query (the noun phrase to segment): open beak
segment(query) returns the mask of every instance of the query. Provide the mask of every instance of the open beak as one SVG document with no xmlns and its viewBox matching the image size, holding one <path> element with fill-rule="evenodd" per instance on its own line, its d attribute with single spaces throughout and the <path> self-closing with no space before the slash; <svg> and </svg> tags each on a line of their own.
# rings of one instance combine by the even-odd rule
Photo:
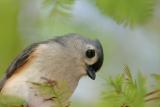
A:
<svg viewBox="0 0 160 107">
<path fill-rule="evenodd" d="M 93 80 L 95 80 L 96 76 L 96 71 L 90 66 L 88 66 L 87 69 L 87 75 Z"/>
</svg>

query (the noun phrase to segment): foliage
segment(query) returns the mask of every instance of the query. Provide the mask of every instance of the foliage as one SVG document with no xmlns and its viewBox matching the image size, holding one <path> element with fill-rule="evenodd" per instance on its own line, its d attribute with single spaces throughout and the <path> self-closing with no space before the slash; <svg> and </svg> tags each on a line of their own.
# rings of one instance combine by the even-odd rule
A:
<svg viewBox="0 0 160 107">
<path fill-rule="evenodd" d="M 121 23 L 123 24 L 132 26 L 137 25 L 143 24 L 147 23 L 147 22 L 153 15 L 154 8 L 157 1 L 158 0 L 94 0 L 96 1 L 96 5 L 99 9 L 103 13 L 108 16 L 112 17 L 117 23 Z M 44 5 L 48 6 L 52 6 L 52 10 L 51 14 L 55 16 L 54 17 L 58 15 L 69 15 L 70 12 L 75 1 L 76 0 L 44 0 Z M 90 0 L 91 3 L 94 1 Z"/>
<path fill-rule="evenodd" d="M 19 107 L 17 106 L 22 107 L 22 105 L 25 105 L 25 101 L 17 97 L 13 96 L 0 95 L 0 107 Z"/>
<path fill-rule="evenodd" d="M 154 74 L 153 77 L 155 78 L 157 86 L 153 91 L 147 93 L 148 89 L 145 79 L 141 73 L 138 74 L 136 79 L 134 79 L 128 67 L 126 65 L 124 73 L 118 75 L 114 78 L 112 77 L 108 80 L 109 84 L 103 94 L 103 102 L 102 107 L 137 107 L 135 106 L 142 107 L 147 106 L 149 101 L 153 105 L 160 105 L 160 104 L 157 104 L 160 98 L 160 74 Z M 127 25 L 140 25 L 146 23 L 150 19 L 153 14 L 154 8 L 157 0 L 96 0 L 96 5 L 105 15 L 109 16 L 114 19 L 118 23 L 123 23 Z M 19 0 L 0 0 L 0 18 L 1 16 L 0 25 L 0 35 L 2 36 L 0 40 L 0 48 L 4 50 L 0 52 L 0 71 L 4 71 L 11 60 L 16 56 L 17 52 L 21 47 L 21 38 L 18 33 L 17 28 L 17 19 L 19 8 Z M 63 107 L 69 104 L 63 100 L 68 95 L 64 95 L 70 93 L 65 93 L 67 89 L 65 88 L 66 84 L 62 84 L 63 90 L 60 91 L 58 86 L 55 84 L 38 84 L 38 88 L 42 95 L 49 95 L 56 103 L 57 107 Z M 75 0 L 44 0 L 44 6 L 52 8 L 51 12 L 52 18 L 58 15 L 63 16 L 69 15 Z M 16 104 L 20 105 L 24 103 L 22 100 L 11 96 L 6 96 L 0 95 L 0 107 L 9 107 Z M 57 27 L 60 33 L 63 26 L 64 30 L 69 29 L 67 25 L 61 25 L 59 23 L 55 26 Z M 1 75 L 4 72 L 0 72 Z M 49 26 L 49 23 L 46 24 Z"/>
<path fill-rule="evenodd" d="M 58 83 L 55 81 L 49 80 L 45 78 L 44 78 L 46 81 L 46 83 L 39 83 L 29 82 L 33 84 L 41 96 L 47 97 L 48 98 L 44 100 L 49 101 L 53 101 L 54 107 L 69 107 L 70 103 L 71 102 L 65 100 L 71 95 L 69 94 L 71 94 L 67 84 L 65 81 L 59 81 Z"/>
<path fill-rule="evenodd" d="M 143 24 L 147 22 L 153 14 L 154 7 L 156 2 L 156 0 L 96 0 L 97 5 L 100 10 L 106 15 L 112 17 L 115 21 L 119 23 L 123 23 L 127 25 Z"/>
<path fill-rule="evenodd" d="M 53 7 L 52 8 L 51 15 L 54 15 L 55 16 L 59 14 L 61 15 L 65 15 L 65 16 L 69 14 L 67 13 L 70 13 L 72 6 L 74 2 L 74 0 L 44 0 L 44 5 L 48 7 L 49 6 Z"/>
<path fill-rule="evenodd" d="M 158 74 L 154 74 L 152 75 L 156 81 L 157 82 L 159 82 L 160 84 L 160 75 Z"/>
<path fill-rule="evenodd" d="M 115 78 L 111 77 L 105 81 L 108 83 L 104 86 L 106 86 L 106 90 L 103 91 L 103 95 L 102 93 L 103 98 L 99 106 L 97 107 L 137 107 L 135 106 L 142 107 L 150 107 L 150 103 L 152 105 L 154 105 L 154 107 L 159 107 L 160 103 L 159 104 L 160 98 L 160 93 L 159 80 L 159 76 L 158 74 L 154 74 L 154 76 L 156 80 L 158 83 L 158 87 L 151 89 L 154 91 L 147 92 L 148 90 L 146 79 L 141 73 L 138 73 L 137 77 L 138 78 L 134 79 L 128 66 L 125 66 L 124 72 L 123 73 L 116 76 Z M 46 99 L 44 100 L 49 101 L 47 100 L 53 101 L 54 107 L 68 107 L 70 106 L 70 102 L 66 101 L 67 98 L 70 94 L 69 88 L 67 86 L 66 82 L 64 81 L 58 83 L 55 81 L 49 80 L 45 78 L 43 79 L 47 81 L 45 83 L 41 83 L 29 82 L 29 83 L 33 84 L 34 88 L 38 89 L 39 95 L 46 97 Z M 9 107 L 12 105 L 20 105 L 25 104 L 23 100 L 18 100 L 20 99 L 10 96 L 5 96 L 1 95 L 0 98 L 0 105 L 3 107 Z"/>
<path fill-rule="evenodd" d="M 68 107 L 70 106 L 70 102 L 65 100 L 69 97 L 68 96 L 72 95 L 70 93 L 69 87 L 68 89 L 67 85 L 65 81 L 58 82 L 58 83 L 55 81 L 53 81 L 46 79 L 45 78 L 46 82 L 44 83 L 40 83 L 32 82 L 28 82 L 30 83 L 35 87 L 33 88 L 38 89 L 37 91 L 39 95 L 44 96 L 44 99 L 46 96 L 46 100 L 45 98 L 44 101 L 53 101 L 53 106 L 56 107 Z M 26 103 L 25 102 L 25 101 L 21 99 L 14 96 L 12 96 L 0 95 L 0 107 L 26 107 L 24 106 L 28 104 Z"/>
<path fill-rule="evenodd" d="M 146 107 L 148 103 L 148 102 L 153 101 L 155 102 L 151 103 L 154 104 L 159 103 L 155 101 L 157 100 L 159 101 L 160 97 L 160 90 L 158 89 L 155 90 L 151 92 L 147 93 L 146 79 L 144 77 L 141 73 L 138 74 L 137 79 L 133 79 L 132 74 L 131 76 L 130 68 L 129 70 L 128 66 L 125 66 L 124 72 L 121 74 L 117 75 L 117 77 L 115 79 L 111 78 L 109 80 L 109 85 L 110 89 L 109 90 L 107 86 L 107 88 L 103 93 L 103 100 L 102 107 L 136 107 L 136 106 L 141 107 Z M 108 81 L 107 82 L 108 84 Z"/>
</svg>

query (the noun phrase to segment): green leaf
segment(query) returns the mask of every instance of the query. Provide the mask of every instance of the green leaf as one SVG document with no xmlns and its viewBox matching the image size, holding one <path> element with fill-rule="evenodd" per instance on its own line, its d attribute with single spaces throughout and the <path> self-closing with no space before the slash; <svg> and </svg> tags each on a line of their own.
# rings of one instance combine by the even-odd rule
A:
<svg viewBox="0 0 160 107">
<path fill-rule="evenodd" d="M 157 0 L 96 0 L 96 3 L 98 7 L 102 12 L 103 13 L 108 16 L 112 17 L 117 23 L 123 23 L 127 25 L 131 25 L 132 26 L 138 24 L 143 24 L 147 22 L 153 14 L 154 8 L 156 1 Z"/>
<path fill-rule="evenodd" d="M 153 76 L 155 80 L 160 82 L 160 74 L 152 74 L 152 76 Z"/>
<path fill-rule="evenodd" d="M 139 73 L 136 80 L 133 80 L 131 72 L 128 66 L 125 66 L 124 71 L 122 74 L 117 75 L 114 79 L 112 78 L 110 78 L 109 83 L 110 83 L 108 87 L 109 87 L 109 89 L 107 88 L 103 93 L 103 102 L 105 102 L 105 107 L 110 107 L 108 106 L 115 107 L 127 107 L 125 106 L 132 107 L 136 107 L 136 106 L 140 107 L 144 107 L 145 101 L 144 102 L 144 97 L 146 93 L 145 80 L 145 78 Z"/>
<path fill-rule="evenodd" d="M 156 88 L 160 89 L 160 74 L 152 74 L 152 76 L 154 79 L 156 84 Z M 159 94 L 159 96 L 160 96 L 160 95 Z"/>
<path fill-rule="evenodd" d="M 44 96 L 48 98 L 44 100 L 47 100 L 45 101 L 49 100 L 53 101 L 54 106 L 57 107 L 68 107 L 70 103 L 67 101 L 66 100 L 71 93 L 69 88 L 66 82 L 64 81 L 59 81 L 58 83 L 55 81 L 49 80 L 45 78 L 43 78 L 47 81 L 45 83 L 41 83 L 29 82 L 30 83 L 34 86 L 36 86 L 33 88 L 38 89 L 36 90 L 40 93 L 37 93 L 41 96 Z"/>
<path fill-rule="evenodd" d="M 17 97 L 13 96 L 0 95 L 0 107 L 17 107 L 15 106 L 19 107 L 18 106 L 26 105 L 25 101 Z"/>
<path fill-rule="evenodd" d="M 74 0 L 44 0 L 43 4 L 44 2 L 44 6 L 48 6 L 46 7 L 51 6 L 52 8 L 51 15 L 54 15 L 55 16 L 59 14 L 61 15 L 65 15 L 64 16 L 69 14 L 72 8 L 72 6 L 74 2 Z"/>
</svg>

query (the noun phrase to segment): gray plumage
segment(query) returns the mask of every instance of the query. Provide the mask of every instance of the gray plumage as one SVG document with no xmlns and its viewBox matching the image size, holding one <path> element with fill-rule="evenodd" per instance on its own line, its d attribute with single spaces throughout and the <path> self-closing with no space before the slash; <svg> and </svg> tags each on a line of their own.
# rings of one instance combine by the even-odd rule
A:
<svg viewBox="0 0 160 107">
<path fill-rule="evenodd" d="M 83 37 L 77 34 L 70 34 L 65 36 L 54 38 L 56 39 L 50 39 L 50 40 L 32 44 L 32 45 L 24 50 L 11 64 L 7 70 L 3 78 L 0 83 L 0 89 L 2 94 L 18 96 L 24 99 L 28 102 L 31 107 L 46 107 L 55 106 L 49 102 L 43 102 L 44 98 L 44 96 L 35 96 L 35 93 L 37 93 L 37 90 L 33 90 L 31 85 L 26 82 L 30 81 L 38 83 L 44 83 L 44 79 L 43 81 L 41 77 L 56 81 L 58 83 L 60 83 L 60 81 L 66 81 L 67 85 L 70 90 L 71 94 L 66 96 L 66 102 L 68 99 L 72 94 L 77 86 L 79 80 L 82 76 L 87 74 L 90 78 L 95 79 L 95 73 L 101 68 L 103 61 L 103 50 L 101 45 L 99 41 L 97 40 L 91 40 Z"/>
</svg>

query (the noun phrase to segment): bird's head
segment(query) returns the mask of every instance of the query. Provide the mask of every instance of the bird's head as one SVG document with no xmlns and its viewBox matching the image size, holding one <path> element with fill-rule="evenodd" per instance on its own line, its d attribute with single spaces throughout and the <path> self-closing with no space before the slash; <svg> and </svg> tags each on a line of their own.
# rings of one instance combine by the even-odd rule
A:
<svg viewBox="0 0 160 107">
<path fill-rule="evenodd" d="M 70 34 L 69 36 L 65 36 L 61 38 L 61 37 L 56 41 L 60 43 L 69 49 L 72 54 L 74 53 L 74 57 L 78 58 L 80 62 L 83 66 L 85 73 L 83 74 L 87 74 L 91 79 L 95 80 L 96 76 L 96 72 L 100 69 L 103 63 L 103 58 L 104 58 L 102 45 L 101 44 L 99 41 L 100 40 L 92 40 L 81 36 L 77 34 Z"/>
</svg>

